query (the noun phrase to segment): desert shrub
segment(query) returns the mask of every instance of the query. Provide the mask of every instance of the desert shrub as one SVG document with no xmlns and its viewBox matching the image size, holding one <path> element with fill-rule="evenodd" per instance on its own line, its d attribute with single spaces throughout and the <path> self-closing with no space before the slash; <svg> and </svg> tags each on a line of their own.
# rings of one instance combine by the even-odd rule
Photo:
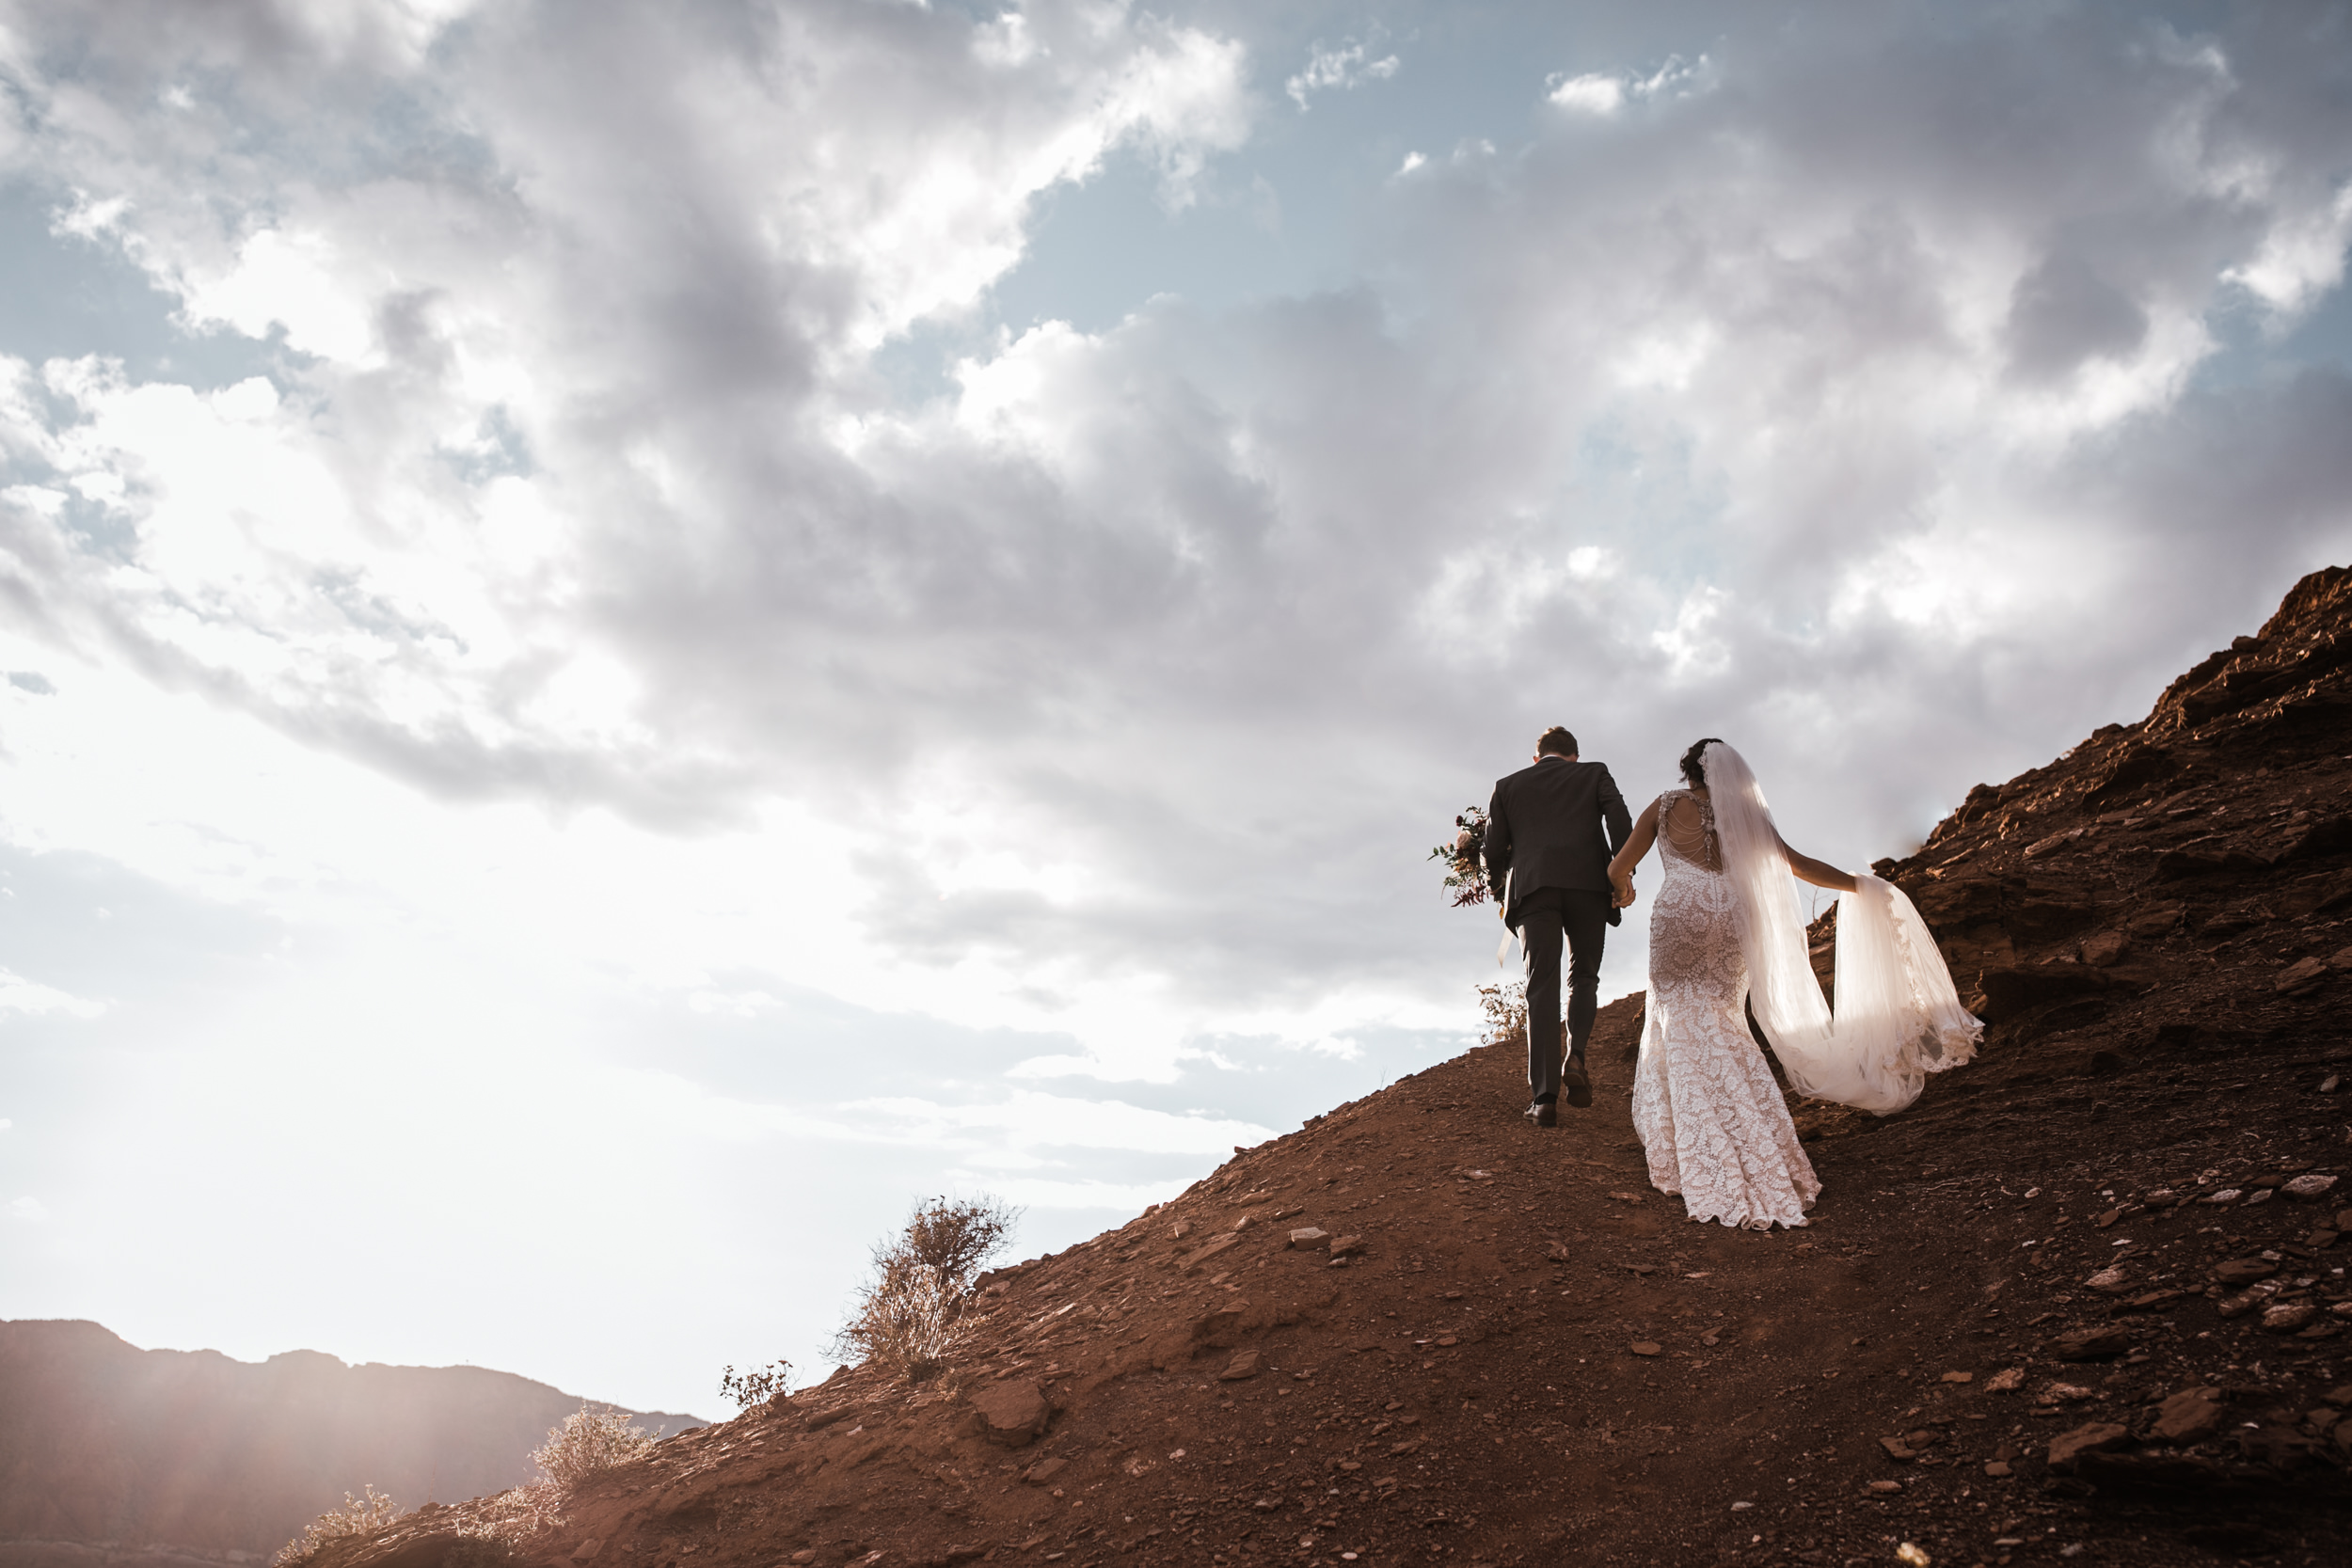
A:
<svg viewBox="0 0 2352 1568">
<path fill-rule="evenodd" d="M 1505 983 L 1498 982 L 1478 987 L 1482 1012 L 1482 1046 L 1524 1045 L 1527 1037 L 1527 1011 L 1523 982 Z"/>
<path fill-rule="evenodd" d="M 358 1499 L 346 1493 L 343 1505 L 322 1513 L 306 1528 L 303 1534 L 281 1550 L 272 1561 L 279 1567 L 303 1561 L 332 1542 L 371 1533 L 394 1522 L 401 1511 L 389 1497 L 376 1493 L 369 1483 Z"/>
<path fill-rule="evenodd" d="M 778 1359 L 768 1367 L 755 1368 L 739 1374 L 730 1364 L 723 1370 L 720 1392 L 744 1409 L 789 1393 L 791 1365 L 787 1360 Z"/>
<path fill-rule="evenodd" d="M 956 1200 L 935 1197 L 916 1206 L 901 1240 L 877 1250 L 878 1264 L 901 1255 L 927 1268 L 959 1291 L 966 1290 L 982 1264 L 1004 1248 L 1018 1218 L 1018 1212 L 994 1197 L 984 1196 Z"/>
<path fill-rule="evenodd" d="M 456 1533 L 475 1544 L 480 1561 L 491 1562 L 540 1534 L 562 1526 L 565 1520 L 562 1511 L 563 1488 L 546 1476 L 473 1503 L 456 1524 Z M 453 1560 L 444 1568 L 463 1568 Z"/>
<path fill-rule="evenodd" d="M 902 1232 L 877 1246 L 874 1254 L 875 1275 L 855 1298 L 850 1319 L 836 1337 L 834 1352 L 845 1359 L 874 1363 L 918 1383 L 939 1373 L 974 1326 L 965 1310 L 974 1276 L 1009 1241 L 1019 1212 L 996 1198 L 983 1196 L 966 1199 L 931 1198 L 917 1205 Z"/>
<path fill-rule="evenodd" d="M 554 1486 L 567 1490 L 596 1474 L 644 1456 L 659 1439 L 631 1427 L 626 1415 L 618 1411 L 592 1412 L 584 1402 L 580 1409 L 548 1433 L 546 1442 L 529 1456 Z"/>
<path fill-rule="evenodd" d="M 643 1456 L 660 1440 L 630 1426 L 627 1415 L 617 1411 L 593 1411 L 584 1402 L 580 1410 L 550 1430 L 542 1445 L 528 1455 L 543 1473 L 533 1481 L 470 1504 L 455 1525 L 456 1533 L 476 1544 L 480 1560 L 474 1568 L 490 1568 L 507 1552 L 565 1523 L 564 1505 L 566 1494 L 592 1477 Z"/>
</svg>

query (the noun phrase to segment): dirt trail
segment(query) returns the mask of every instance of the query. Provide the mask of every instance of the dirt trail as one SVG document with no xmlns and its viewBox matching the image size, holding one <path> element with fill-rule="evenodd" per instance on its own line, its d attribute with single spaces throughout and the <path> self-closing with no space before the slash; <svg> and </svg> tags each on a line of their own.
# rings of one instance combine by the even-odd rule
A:
<svg viewBox="0 0 2352 1568">
<path fill-rule="evenodd" d="M 2352 1152 L 2344 1004 L 2352 995 L 2352 570 L 2300 582 L 2269 626 L 2182 677 L 2141 724 L 2108 727 L 2052 766 L 1975 792 L 1915 856 L 1878 867 L 1912 891 L 1990 1029 L 1982 1056 L 1893 1118 L 1795 1103 L 1824 1192 L 1809 1229 L 1764 1236 L 1694 1225 L 1647 1183 L 1627 1114 L 1639 998 L 1604 1008 L 1595 1045 L 1596 1105 L 1543 1133 L 1521 1122 L 1522 1064 L 1507 1048 L 1469 1053 L 1242 1153 L 1175 1200 L 1079 1247 L 989 1277 L 977 1340 L 949 1374 L 914 1389 L 854 1370 L 792 1400 L 679 1438 L 585 1489 L 517 1553 L 532 1563 L 668 1568 L 993 1561 L 1227 1565 L 1555 1562 L 1891 1563 L 1907 1544 L 1937 1563 L 2347 1562 L 2352 1378 L 2345 1357 Z M 437 1568 L 485 1503 L 426 1513 L 317 1559 L 317 1568 Z"/>
</svg>

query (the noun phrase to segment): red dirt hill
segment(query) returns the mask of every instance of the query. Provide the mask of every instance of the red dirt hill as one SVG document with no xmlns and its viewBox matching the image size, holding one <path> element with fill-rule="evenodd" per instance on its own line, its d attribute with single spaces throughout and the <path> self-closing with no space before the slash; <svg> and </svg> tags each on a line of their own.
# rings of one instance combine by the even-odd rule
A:
<svg viewBox="0 0 2352 1568">
<path fill-rule="evenodd" d="M 1521 1064 L 1509 1050 L 1470 1052 L 1244 1153 L 1168 1204 L 1070 1251 L 1001 1272 L 982 1291 L 983 1330 L 946 1376 L 909 1388 L 866 1370 L 671 1442 L 575 1493 L 563 1522 L 514 1546 L 527 1563 L 673 1568 L 962 1562 L 1217 1565 L 1568 1562 L 1889 1563 L 1906 1544 L 1937 1563 L 2186 1563 L 2253 1554 L 2310 1564 L 2352 1561 L 2344 1470 L 2352 1443 L 2342 1228 L 2352 1227 L 2344 1099 L 2352 904 L 2352 571 L 2299 582 L 2268 626 L 2184 675 L 2141 723 L 2106 728 L 2051 766 L 1974 792 L 1916 855 L 1880 866 L 1913 893 L 1990 1025 L 1983 1055 L 1893 1118 L 1797 1106 L 1825 1191 L 1811 1229 L 1766 1236 L 1696 1226 L 1646 1184 L 1626 1111 L 1639 997 L 1603 1011 L 1597 1105 L 1542 1134 L 1520 1122 Z M 316 1568 L 433 1568 L 485 1514 L 469 1504 L 322 1553 Z"/>
</svg>

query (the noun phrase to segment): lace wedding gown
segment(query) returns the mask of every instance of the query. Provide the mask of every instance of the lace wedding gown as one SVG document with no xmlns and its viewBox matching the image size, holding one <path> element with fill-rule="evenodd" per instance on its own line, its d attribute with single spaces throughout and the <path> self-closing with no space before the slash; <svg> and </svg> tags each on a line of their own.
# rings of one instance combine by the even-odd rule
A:
<svg viewBox="0 0 2352 1568">
<path fill-rule="evenodd" d="M 1658 841 L 1663 878 L 1652 907 L 1648 990 L 1631 1116 L 1646 1153 L 1651 1182 L 1662 1193 L 1682 1196 L 1691 1219 L 1741 1227 L 1801 1226 L 1821 1187 L 1802 1148 L 1778 1085 L 1745 1023 L 1748 972 L 1742 954 L 1742 904 L 1733 880 L 1724 875 L 1709 802 L 1679 788 L 1660 797 Z M 1687 839 L 1668 829 L 1669 813 L 1684 799 L 1698 806 L 1703 832 Z"/>
</svg>

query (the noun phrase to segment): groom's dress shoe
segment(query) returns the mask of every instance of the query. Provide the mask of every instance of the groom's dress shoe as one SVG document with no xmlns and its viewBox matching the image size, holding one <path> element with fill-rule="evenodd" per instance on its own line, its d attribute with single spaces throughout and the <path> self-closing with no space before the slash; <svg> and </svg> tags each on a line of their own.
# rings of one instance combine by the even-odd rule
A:
<svg viewBox="0 0 2352 1568">
<path fill-rule="evenodd" d="M 1530 1104 L 1524 1115 L 1534 1127 L 1540 1128 L 1555 1128 L 1558 1122 L 1556 1105 L 1552 1100 L 1539 1100 Z"/>
<path fill-rule="evenodd" d="M 1592 1102 L 1592 1089 L 1589 1076 L 1582 1063 L 1570 1057 L 1564 1065 L 1562 1076 L 1564 1088 L 1570 1105 L 1579 1108 L 1588 1108 Z"/>
</svg>

